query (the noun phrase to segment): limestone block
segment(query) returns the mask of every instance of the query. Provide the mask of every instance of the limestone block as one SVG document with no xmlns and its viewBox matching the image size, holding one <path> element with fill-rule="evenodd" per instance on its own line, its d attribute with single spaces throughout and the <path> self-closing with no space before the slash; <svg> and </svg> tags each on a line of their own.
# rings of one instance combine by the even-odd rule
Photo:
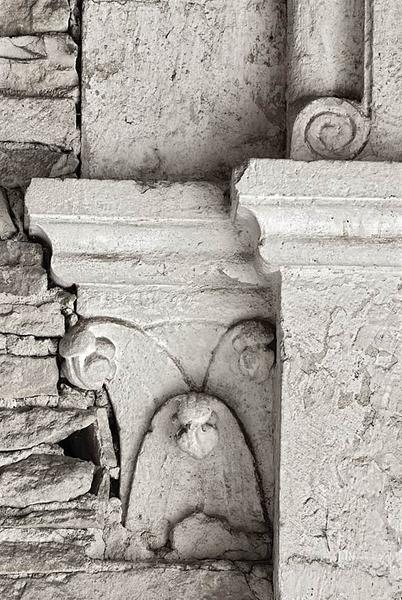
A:
<svg viewBox="0 0 402 600">
<path fill-rule="evenodd" d="M 2 93 L 12 96 L 36 96 L 53 98 L 62 97 L 72 97 L 76 99 L 78 95 L 78 75 L 75 67 L 77 56 L 77 47 L 73 40 L 67 35 L 45 35 L 41 36 L 28 36 L 0 38 L 0 89 Z M 22 110 L 20 115 L 25 116 Z"/>
<path fill-rule="evenodd" d="M 6 239 L 12 237 L 16 232 L 16 228 L 12 220 L 10 215 L 9 208 L 6 197 L 3 191 L 0 188 L 0 240 Z"/>
<path fill-rule="evenodd" d="M 47 529 L 34 527 L 25 529 L 19 528 L 5 528 L 0 531 L 0 574 L 12 574 L 18 577 L 22 573 L 30 574 L 59 572 L 84 571 L 91 568 L 91 554 L 96 554 L 98 549 L 102 549 L 101 531 L 94 529 L 88 531 L 82 530 Z M 101 558 L 101 553 L 97 556 L 93 558 Z"/>
<path fill-rule="evenodd" d="M 63 149 L 78 152 L 79 144 L 79 133 L 76 127 L 76 110 L 74 101 L 70 99 L 24 98 L 0 97 L 0 119 L 1 125 L 0 142 L 35 143 L 45 145 L 53 145 Z"/>
<path fill-rule="evenodd" d="M 13 463 L 0 469 L 0 506 L 25 507 L 29 505 L 47 502 L 64 502 L 87 493 L 91 489 L 94 471 L 94 464 L 65 456 L 51 455 L 32 455 L 17 463 Z"/>
<path fill-rule="evenodd" d="M 0 0 L 0 36 L 13 36 L 46 32 L 62 32 L 67 31 L 69 22 L 70 10 L 70 6 L 68 0 Z"/>
<path fill-rule="evenodd" d="M 59 597 L 72 598 L 76 600 L 132 600 L 134 592 L 142 600 L 235 600 L 273 600 L 272 587 L 266 574 L 246 574 L 228 564 L 224 565 L 221 569 L 215 564 L 193 568 L 186 566 L 147 566 L 125 571 L 109 571 L 90 573 L 80 573 L 58 578 L 26 578 L 20 580 L 19 585 L 24 584 L 24 600 L 53 600 Z M 18 586 L 13 580 L 3 577 L 0 580 L 0 584 L 7 594 L 14 589 L 17 594 Z M 262 585 L 257 595 L 256 579 Z"/>
<path fill-rule="evenodd" d="M 73 175 L 78 165 L 78 160 L 73 151 L 67 152 L 61 150 L 54 146 L 45 146 L 36 143 L 19 143 L 12 141 L 0 142 L 0 184 L 7 188 L 24 187 L 28 185 L 32 177 L 61 177 Z"/>
<path fill-rule="evenodd" d="M 43 394 L 57 395 L 57 383 L 59 375 L 56 359 L 52 357 L 47 358 L 19 357 L 3 355 L 0 358 L 0 397 L 5 398 L 17 398 L 27 396 L 35 396 Z"/>
<path fill-rule="evenodd" d="M 164 2 L 133 2 L 117 3 L 86 0 L 84 4 L 83 55 L 83 114 L 82 121 L 83 141 L 82 164 L 84 177 L 119 179 L 144 178 L 220 178 L 229 176 L 231 167 L 240 163 L 248 156 L 278 156 L 284 152 L 285 28 L 285 14 L 283 3 L 277 0 L 237 0 L 235 11 L 231 1 L 213 0 L 206 3 L 171 0 Z"/>
<path fill-rule="evenodd" d="M 41 340 L 30 335 L 22 337 L 14 335 L 8 335 L 6 338 L 6 342 L 7 352 L 10 354 L 22 356 L 42 356 L 55 355 L 57 351 L 58 341 L 54 339 L 45 338 Z"/>
<path fill-rule="evenodd" d="M 35 446 L 39 444 L 59 442 L 74 432 L 89 426 L 96 418 L 96 413 L 92 410 L 82 410 L 66 409 L 62 410 L 38 407 L 21 410 L 14 410 L 0 409 L 0 451 L 18 450 Z"/>
<path fill-rule="evenodd" d="M 3 528 L 21 528 L 25 529 L 29 528 L 52 529 L 101 529 L 104 525 L 105 507 L 105 503 L 92 494 L 88 493 L 77 498 L 66 502 L 48 502 L 41 504 L 37 504 L 22 508 L 10 507 L 4 506 L 0 507 L 0 526 Z M 21 451 L 21 455 L 24 452 L 30 451 Z"/>
<path fill-rule="evenodd" d="M 64 316 L 61 312 L 60 304 L 55 302 L 42 303 L 38 306 L 32 305 L 8 304 L 0 304 L 0 331 L 12 334 L 57 337 L 63 335 L 65 328 Z"/>
<path fill-rule="evenodd" d="M 55 444 L 50 444 L 44 443 L 34 447 L 21 450 L 13 451 L 0 451 L 0 467 L 22 460 L 33 454 L 63 454 L 63 449 L 59 445 Z M 3 412 L 1 409 L 0 413 Z"/>
</svg>

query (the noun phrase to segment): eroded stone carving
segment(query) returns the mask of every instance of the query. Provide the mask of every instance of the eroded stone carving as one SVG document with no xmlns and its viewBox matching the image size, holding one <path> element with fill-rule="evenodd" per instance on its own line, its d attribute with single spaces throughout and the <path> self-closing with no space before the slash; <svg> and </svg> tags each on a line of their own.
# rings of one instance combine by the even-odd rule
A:
<svg viewBox="0 0 402 600">
<path fill-rule="evenodd" d="M 103 384 L 112 379 L 116 371 L 116 365 L 114 361 L 115 351 L 115 346 L 111 341 L 103 337 L 97 337 L 85 323 L 81 323 L 69 331 L 60 343 L 59 350 L 60 354 L 65 360 L 65 374 L 68 380 L 74 385 L 80 388 L 90 390 L 96 390 L 101 388 Z"/>
<path fill-rule="evenodd" d="M 183 451 L 196 458 L 202 459 L 212 452 L 219 440 L 219 436 L 216 425 L 216 416 L 206 399 L 199 399 L 191 397 L 184 397 L 180 403 L 177 412 L 177 416 L 180 426 L 176 436 L 177 444 Z"/>
<path fill-rule="evenodd" d="M 329 97 L 315 100 L 303 108 L 297 116 L 293 127 L 291 147 L 291 156 L 295 160 L 321 159 L 319 158 L 343 160 L 353 159 L 362 151 L 369 137 L 371 121 L 363 112 L 360 104 L 345 99 Z"/>
<path fill-rule="evenodd" d="M 188 516 L 201 512 L 212 519 L 206 523 L 198 521 L 198 530 L 214 531 L 213 519 L 224 520 L 227 524 L 228 549 L 233 547 L 230 530 L 247 532 L 248 537 L 266 532 L 268 525 L 265 518 L 260 488 L 252 454 L 247 445 L 235 416 L 221 400 L 205 394 L 192 393 L 169 399 L 154 415 L 149 432 L 145 436 L 138 458 L 131 490 L 126 526 L 145 540 L 148 548 L 160 552 L 166 545 L 175 526 Z M 209 538 L 210 556 L 204 542 L 205 557 L 214 557 L 213 538 Z M 265 540 L 265 557 L 268 551 L 268 536 Z"/>
<path fill-rule="evenodd" d="M 186 515 L 209 503 L 210 509 L 206 513 L 212 518 L 218 515 L 242 530 L 246 527 L 238 512 L 248 506 L 249 519 L 264 523 L 264 532 L 269 526 L 265 515 L 272 516 L 273 472 L 272 411 L 272 381 L 271 372 L 274 361 L 272 329 L 265 322 L 254 320 L 240 322 L 229 329 L 223 336 L 215 349 L 211 348 L 211 360 L 206 372 L 197 376 L 203 388 L 195 393 L 180 361 L 147 332 L 125 323 L 100 320 L 80 322 L 70 330 L 60 345 L 60 353 L 65 358 L 64 373 L 74 385 L 88 389 L 105 385 L 112 403 L 119 433 L 120 453 L 120 491 L 125 526 L 137 536 L 144 525 L 146 511 L 153 511 L 166 525 L 154 525 L 150 514 L 149 536 L 159 541 L 147 543 L 150 549 L 160 549 L 166 545 L 169 534 L 167 523 L 179 522 Z M 246 478 L 254 500 L 244 497 L 234 482 L 238 476 Z M 182 492 L 169 501 L 168 481 L 176 478 L 177 489 Z M 233 486 L 229 506 L 214 488 L 224 489 Z M 221 473 L 227 469 L 224 486 L 221 480 L 214 482 L 215 473 Z M 168 503 L 168 516 L 163 516 L 158 502 Z M 236 457 L 236 467 L 230 467 L 231 453 Z M 189 484 L 192 470 L 195 474 L 194 484 Z M 247 436 L 245 441 L 237 419 Z M 153 482 L 161 488 L 153 492 Z M 263 484 L 259 489 L 260 476 Z M 170 432 L 166 438 L 166 427 Z"/>
</svg>

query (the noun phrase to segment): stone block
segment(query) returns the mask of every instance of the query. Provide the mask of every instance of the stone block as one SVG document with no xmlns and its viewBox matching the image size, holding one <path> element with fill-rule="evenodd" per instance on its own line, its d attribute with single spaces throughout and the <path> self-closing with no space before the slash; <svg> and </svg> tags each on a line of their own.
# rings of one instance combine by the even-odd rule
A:
<svg viewBox="0 0 402 600">
<path fill-rule="evenodd" d="M 67 35 L 43 35 L 41 36 L 26 36 L 6 38 L 0 38 L 0 91 L 10 96 L 43 97 L 55 98 L 60 97 L 78 97 L 78 75 L 76 69 L 77 47 L 73 40 Z"/>
<path fill-rule="evenodd" d="M 276 0 L 237 0 L 235 11 L 231 1 L 187 2 L 168 0 L 163 2 L 84 2 L 83 57 L 83 110 L 82 123 L 83 141 L 82 164 L 84 177 L 117 179 L 146 178 L 220 178 L 229 176 L 231 168 L 251 156 L 268 157 L 281 155 L 284 151 L 285 83 L 285 14 L 283 2 Z"/>
<path fill-rule="evenodd" d="M 42 395 L 57 395 L 57 383 L 59 375 L 57 364 L 55 358 L 46 358 L 18 357 L 3 355 L 0 358 L 0 397 L 5 398 L 15 398 Z"/>
<path fill-rule="evenodd" d="M 65 321 L 59 304 L 55 302 L 49 302 L 37 306 L 14 304 L 0 304 L 0 331 L 4 333 L 22 335 L 32 335 L 42 337 L 46 336 L 53 337 L 59 337 L 63 335 L 65 330 Z"/>
<path fill-rule="evenodd" d="M 33 454 L 64 454 L 63 450 L 60 445 L 54 444 L 40 444 L 34 447 L 21 450 L 0 452 L 0 467 L 2 467 L 22 460 Z"/>
<path fill-rule="evenodd" d="M 222 565 L 221 570 L 216 563 L 199 568 L 192 568 L 186 565 L 169 567 L 163 566 L 144 566 L 125 571 L 105 571 L 110 564 L 106 563 L 104 572 L 90 573 L 77 573 L 64 578 L 27 578 L 19 581 L 18 585 L 24 584 L 24 600 L 53 600 L 60 597 L 70 598 L 76 600 L 133 600 L 133 592 L 137 598 L 144 600 L 273 600 L 272 587 L 267 576 L 255 575 L 252 571 L 247 575 L 227 564 Z M 17 592 L 18 586 L 13 580 L 5 577 L 0 579 L 0 588 L 9 593 Z"/>
<path fill-rule="evenodd" d="M 12 36 L 41 33 L 42 32 L 64 32 L 68 29 L 70 14 L 70 5 L 68 0 L 0 0 L 0 36 Z"/>
<path fill-rule="evenodd" d="M 73 175 L 78 166 L 78 160 L 74 152 L 61 150 L 54 146 L 50 146 L 34 143 L 19 143 L 12 141 L 0 142 L 0 184 L 8 188 L 23 187 L 27 186 L 33 177 L 63 177 Z"/>
<path fill-rule="evenodd" d="M 0 142 L 35 143 L 45 145 L 53 145 L 66 150 L 73 150 L 78 151 L 79 143 L 79 132 L 76 127 L 76 109 L 74 101 L 70 99 L 26 98 L 0 97 Z"/>
<path fill-rule="evenodd" d="M 18 450 L 32 447 L 44 443 L 52 443 L 61 441 L 74 432 L 89 426 L 96 418 L 96 412 L 89 410 L 82 410 L 66 409 L 62 410 L 38 407 L 19 410 L 0 409 L 0 451 Z"/>
<path fill-rule="evenodd" d="M 19 356 L 42 356 L 55 355 L 57 351 L 58 342 L 57 340 L 48 338 L 40 339 L 30 335 L 22 337 L 14 335 L 6 336 L 7 353 Z"/>
<path fill-rule="evenodd" d="M 40 454 L 32 455 L 21 461 L 0 468 L 0 506 L 24 507 L 34 504 L 49 502 L 64 502 L 89 492 L 91 488 L 95 466 L 91 463 L 62 455 L 50 455 Z"/>
</svg>

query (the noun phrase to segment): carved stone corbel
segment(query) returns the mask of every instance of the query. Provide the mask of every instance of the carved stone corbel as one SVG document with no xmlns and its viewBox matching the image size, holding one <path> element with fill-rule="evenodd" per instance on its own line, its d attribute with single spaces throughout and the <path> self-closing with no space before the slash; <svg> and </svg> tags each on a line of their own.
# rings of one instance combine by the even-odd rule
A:
<svg viewBox="0 0 402 600">
<path fill-rule="evenodd" d="M 75 387 L 93 390 L 104 388 L 112 409 L 119 446 L 119 495 L 122 505 L 125 551 L 131 559 L 160 557 L 169 560 L 230 557 L 241 560 L 269 560 L 272 542 L 274 483 L 274 451 L 275 331 L 271 324 L 277 302 L 273 287 L 255 271 L 253 260 L 255 249 L 254 231 L 243 224 L 233 227 L 222 188 L 208 184 L 161 184 L 150 187 L 133 182 L 119 182 L 34 180 L 26 196 L 27 222 L 31 231 L 52 245 L 52 274 L 59 283 L 77 286 L 77 323 L 69 330 L 58 348 L 62 359 L 62 373 Z M 196 548 L 189 548 L 185 533 L 189 527 L 196 531 L 200 541 Z M 110 554 L 122 558 L 117 549 Z"/>
</svg>

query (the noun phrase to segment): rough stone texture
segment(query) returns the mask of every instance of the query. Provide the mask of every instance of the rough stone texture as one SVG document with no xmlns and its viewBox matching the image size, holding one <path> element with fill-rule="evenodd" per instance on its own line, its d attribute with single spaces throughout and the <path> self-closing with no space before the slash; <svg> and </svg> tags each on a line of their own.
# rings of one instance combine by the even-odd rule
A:
<svg viewBox="0 0 402 600">
<path fill-rule="evenodd" d="M 213 564 L 198 569 L 189 567 L 149 567 L 143 566 L 129 571 L 103 572 L 86 574 L 80 573 L 66 576 L 26 578 L 18 582 L 10 578 L 1 578 L 0 583 L 5 593 L 10 594 L 10 599 L 14 600 L 13 594 L 18 594 L 23 584 L 24 588 L 24 600 L 53 600 L 57 598 L 80 600 L 133 600 L 133 594 L 144 600 L 273 600 L 272 588 L 268 578 L 260 573 L 244 573 L 224 563 L 221 569 Z"/>
<path fill-rule="evenodd" d="M 59 410 L 48 408 L 29 408 L 24 410 L 14 410 L 0 409 L 0 451 L 20 450 L 44 443 L 54 443 L 64 439 L 74 432 L 89 426 L 96 418 L 96 412 L 88 410 L 84 411 L 71 409 Z"/>
<path fill-rule="evenodd" d="M 61 177 L 73 175 L 79 163 L 77 158 L 73 151 L 65 151 L 54 145 L 48 146 L 40 144 L 26 143 L 19 143 L 12 141 L 0 142 L 0 184 L 6 188 L 27 187 L 32 177 Z"/>
<path fill-rule="evenodd" d="M 401 99 L 402 95 L 402 79 L 400 75 L 400 68 L 402 53 L 402 37 L 400 33 L 402 26 L 402 13 L 397 2 L 388 2 L 384 0 L 376 0 L 373 4 L 374 19 L 373 38 L 373 58 L 372 63 L 373 77 L 372 125 L 369 143 L 361 156 L 364 160 L 383 160 L 402 161 L 402 154 Z"/>
<path fill-rule="evenodd" d="M 294 598 L 296 588 L 316 590 L 322 577 L 339 596 L 348 588 L 349 597 L 360 600 L 382 597 L 392 599 L 402 584 L 402 564 L 399 548 L 402 508 L 401 373 L 400 360 L 402 350 L 401 327 L 402 301 L 399 275 L 331 271 L 317 272 L 285 269 L 283 273 L 281 316 L 283 335 L 283 373 L 281 427 L 280 546 L 280 584 L 284 600 Z M 292 572 L 295 563 L 308 564 L 300 572 L 300 583 Z M 358 587 L 363 573 L 376 584 Z M 343 573 L 351 573 L 353 583 L 345 586 Z M 297 486 L 291 476 L 297 464 Z M 314 330 L 314 337 L 305 334 Z"/>
<path fill-rule="evenodd" d="M 62 32 L 67 31 L 70 14 L 70 5 L 68 0 L 1 0 L 0 5 L 0 36 L 12 36 L 41 33 L 44 32 Z"/>
<path fill-rule="evenodd" d="M 4 192 L 0 188 L 0 241 L 12 237 L 16 232 L 16 228 L 11 218 L 7 201 L 6 197 Z"/>
<path fill-rule="evenodd" d="M 400 192 L 402 173 L 401 165 L 382 163 L 310 163 L 254 161 L 234 182 L 234 212 L 247 210 L 258 222 L 260 232 L 259 255 L 267 270 L 281 271 L 281 300 L 278 326 L 281 363 L 280 450 L 277 529 L 277 590 L 282 600 L 317 598 L 363 600 L 381 598 L 392 600 L 399 597 L 402 586 L 402 568 L 400 546 L 402 503 L 401 384 L 402 379 L 401 294 L 402 237 Z"/>
<path fill-rule="evenodd" d="M 19 337 L 15 335 L 4 336 L 7 352 L 10 354 L 22 356 L 42 356 L 55 355 L 57 351 L 58 343 L 57 339 L 51 339 L 47 338 L 43 339 L 38 339 L 30 335 L 22 337 Z"/>
<path fill-rule="evenodd" d="M 12 38 L 0 38 L 0 89 L 2 93 L 11 96 L 37 96 L 54 98 L 67 96 L 77 98 L 78 94 L 78 75 L 75 67 L 77 56 L 77 46 L 68 35 L 44 35 L 42 36 L 24 36 Z M 24 108 L 20 113 L 25 120 Z"/>
<path fill-rule="evenodd" d="M 51 357 L 43 358 L 6 356 L 2 355 L 0 358 L 0 397 L 5 398 L 20 398 L 26 396 L 35 396 L 43 394 L 57 395 L 57 383 L 59 375 L 56 359 Z"/>
<path fill-rule="evenodd" d="M 74 101 L 70 99 L 24 98 L 13 98 L 0 96 L 0 119 L 1 125 L 0 142 L 32 143 L 57 146 L 64 150 L 73 150 L 78 151 L 79 141 L 79 133 L 76 127 L 76 110 Z"/>
<path fill-rule="evenodd" d="M 91 488 L 94 471 L 94 464 L 62 455 L 39 455 L 30 456 L 23 460 L 0 468 L 0 506 L 23 507 L 33 504 L 48 502 L 64 502 L 87 493 Z"/>
<path fill-rule="evenodd" d="M 217 0 L 205 2 L 131 2 L 119 3 L 84 0 L 83 60 L 83 136 L 82 163 L 84 176 L 94 178 L 197 178 L 228 177 L 231 168 L 250 156 L 279 156 L 284 150 L 284 92 L 285 88 L 284 5 L 277 0 L 237 0 L 235 11 L 232 2 Z"/>
<path fill-rule="evenodd" d="M 22 460 L 33 454 L 63 454 L 63 450 L 59 445 L 55 444 L 40 444 L 34 447 L 22 450 L 12 451 L 0 451 L 0 467 Z"/>
<path fill-rule="evenodd" d="M 38 306 L 15 304 L 0 304 L 0 331 L 11 334 L 45 336 L 59 336 L 63 335 L 65 328 L 65 324 L 63 315 L 60 309 L 60 304 L 55 302 L 46 302 Z"/>
</svg>

